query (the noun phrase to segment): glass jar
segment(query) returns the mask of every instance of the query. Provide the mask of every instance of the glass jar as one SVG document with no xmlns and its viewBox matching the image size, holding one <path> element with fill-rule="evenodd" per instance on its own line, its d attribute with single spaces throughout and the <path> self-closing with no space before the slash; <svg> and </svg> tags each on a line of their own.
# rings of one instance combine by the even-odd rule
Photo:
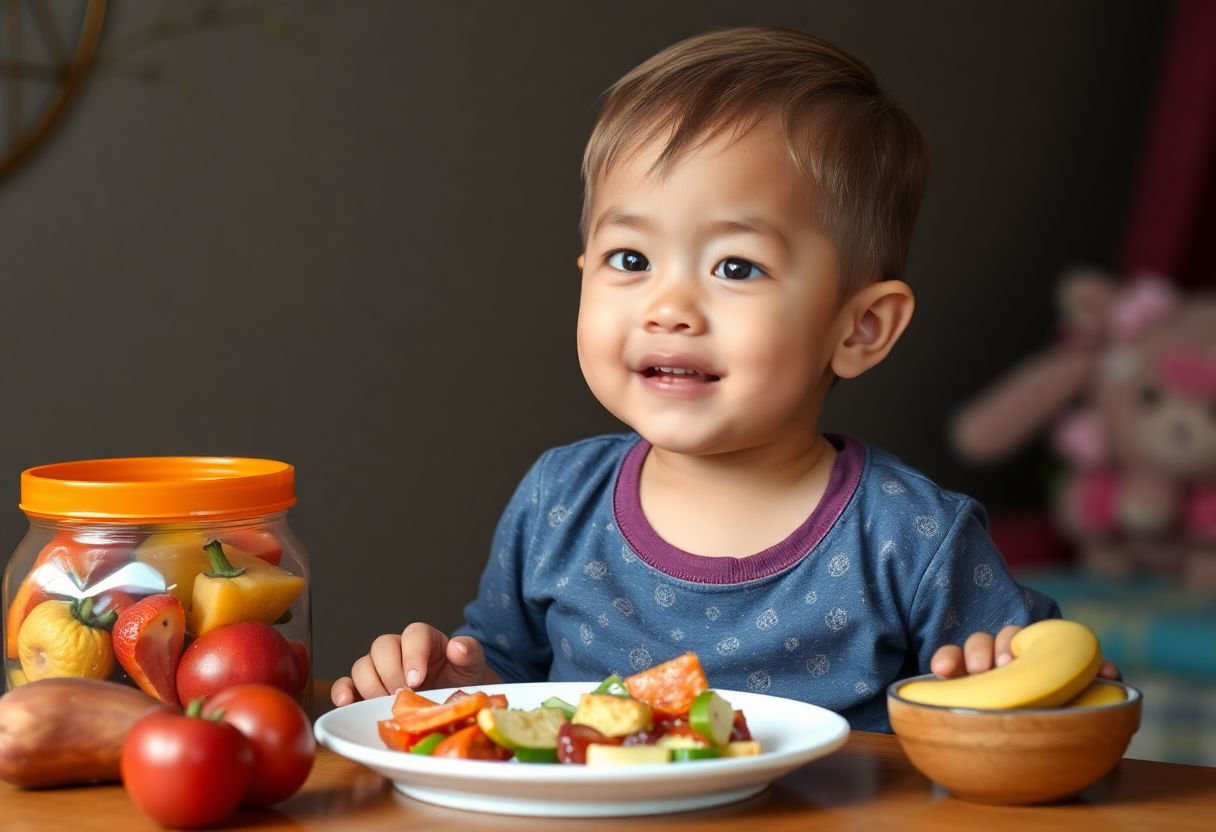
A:
<svg viewBox="0 0 1216 832">
<path fill-rule="evenodd" d="M 308 557 L 287 523 L 286 510 L 295 503 L 293 466 L 273 460 L 217 457 L 152 457 L 78 461 L 35 467 L 21 473 L 21 505 L 30 527 L 8 562 L 3 581 L 5 689 L 46 677 L 76 676 L 111 680 L 139 687 L 152 696 L 177 706 L 238 682 L 273 683 L 304 702 L 310 690 L 311 631 Z"/>
</svg>

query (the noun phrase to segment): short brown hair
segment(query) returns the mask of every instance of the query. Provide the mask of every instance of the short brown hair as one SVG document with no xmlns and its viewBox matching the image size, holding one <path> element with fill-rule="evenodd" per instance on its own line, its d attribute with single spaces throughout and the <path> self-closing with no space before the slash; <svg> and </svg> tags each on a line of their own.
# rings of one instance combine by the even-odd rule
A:
<svg viewBox="0 0 1216 832">
<path fill-rule="evenodd" d="M 861 61 L 833 45 L 805 33 L 773 27 L 746 27 L 711 32 L 681 41 L 639 65 L 610 88 L 585 152 L 582 169 L 585 190 L 581 230 L 586 241 L 593 187 L 621 156 L 667 132 L 670 136 L 654 167 L 661 174 L 682 154 L 729 128 L 738 136 L 767 116 L 778 116 L 793 161 L 817 186 L 816 220 L 839 249 L 843 284 L 850 291 L 873 280 L 902 277 L 929 164 L 922 134 L 908 116 L 880 88 L 872 71 Z"/>
</svg>

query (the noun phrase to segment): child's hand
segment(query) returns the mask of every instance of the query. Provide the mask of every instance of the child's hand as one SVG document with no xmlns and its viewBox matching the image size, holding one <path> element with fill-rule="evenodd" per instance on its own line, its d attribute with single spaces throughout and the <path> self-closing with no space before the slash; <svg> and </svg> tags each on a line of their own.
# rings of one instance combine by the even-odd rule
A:
<svg viewBox="0 0 1216 832">
<path fill-rule="evenodd" d="M 337 679 L 331 688 L 331 701 L 339 707 L 358 700 L 391 694 L 404 687 L 415 689 L 443 687 L 455 687 L 501 681 L 495 672 L 486 665 L 483 649 L 475 639 L 465 636 L 450 639 L 436 628 L 420 622 L 409 624 L 401 635 L 387 634 L 374 639 L 369 654 L 357 660 L 352 667 L 351 676 Z"/>
<path fill-rule="evenodd" d="M 1000 630 L 994 638 L 991 634 L 978 632 L 968 637 L 963 645 L 945 645 L 936 650 L 930 662 L 930 670 L 938 676 L 949 677 L 978 673 L 1006 664 L 1013 659 L 1010 644 L 1014 636 L 1022 627 L 1010 625 Z M 1104 661 L 1097 674 L 1103 678 L 1120 679 L 1122 675 L 1111 661 Z"/>
</svg>

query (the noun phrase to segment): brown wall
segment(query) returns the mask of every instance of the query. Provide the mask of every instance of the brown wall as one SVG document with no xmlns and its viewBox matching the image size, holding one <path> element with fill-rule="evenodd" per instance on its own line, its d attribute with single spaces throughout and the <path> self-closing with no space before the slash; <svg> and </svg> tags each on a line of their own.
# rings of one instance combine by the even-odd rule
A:
<svg viewBox="0 0 1216 832">
<path fill-rule="evenodd" d="M 1050 285 L 1061 269 L 1078 262 L 1108 264 L 1115 250 L 1165 18 L 1162 4 L 1081 0 L 1059 3 L 640 0 L 605 2 L 326 2 L 281 5 L 299 41 L 244 27 L 208 29 L 139 52 L 137 58 L 189 79 L 202 94 L 195 100 L 172 82 L 148 83 L 130 76 L 131 60 L 95 77 L 51 145 L 0 187 L 0 547 L 18 542 L 26 523 L 16 507 L 21 469 L 68 458 L 163 454 L 226 454 L 277 457 L 297 465 L 300 502 L 290 519 L 313 555 L 318 669 L 331 676 L 345 669 L 373 635 L 420 617 L 451 628 L 472 593 L 498 512 L 533 458 L 548 446 L 617 427 L 585 390 L 573 355 L 580 153 L 601 91 L 636 62 L 683 36 L 721 25 L 761 22 L 803 27 L 862 55 L 920 123 L 933 149 L 934 170 L 909 269 L 922 306 L 908 335 L 886 366 L 834 392 L 826 427 L 855 433 L 998 508 L 1032 501 L 1040 491 L 1038 457 L 1029 452 L 998 472 L 969 471 L 950 458 L 942 425 L 951 408 L 1019 356 L 1045 342 L 1051 331 Z M 110 47 L 173 3 L 115 3 L 106 39 Z"/>
</svg>

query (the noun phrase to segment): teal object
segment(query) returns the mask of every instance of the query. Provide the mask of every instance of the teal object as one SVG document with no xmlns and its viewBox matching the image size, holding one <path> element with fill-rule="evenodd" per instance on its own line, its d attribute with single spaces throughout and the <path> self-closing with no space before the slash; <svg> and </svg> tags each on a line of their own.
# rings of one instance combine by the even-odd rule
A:
<svg viewBox="0 0 1216 832">
<path fill-rule="evenodd" d="M 1055 598 L 1065 617 L 1085 624 L 1095 631 L 1101 643 L 1104 656 L 1117 664 L 1126 678 L 1139 671 L 1168 674 L 1201 681 L 1216 681 L 1216 592 L 1196 590 L 1160 579 L 1142 578 L 1119 579 L 1075 573 L 1054 572 L 1019 575 L 1020 582 Z"/>
</svg>

